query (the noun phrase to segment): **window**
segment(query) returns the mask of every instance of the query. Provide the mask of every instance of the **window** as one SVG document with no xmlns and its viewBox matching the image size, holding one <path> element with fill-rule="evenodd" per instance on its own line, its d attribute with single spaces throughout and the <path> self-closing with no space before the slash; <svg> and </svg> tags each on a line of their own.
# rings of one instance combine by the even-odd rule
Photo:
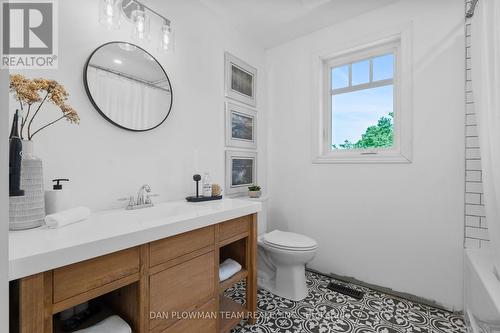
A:
<svg viewBox="0 0 500 333">
<path fill-rule="evenodd" d="M 332 55 L 320 56 L 322 83 L 320 90 L 322 95 L 318 122 L 314 123 L 318 136 L 318 148 L 313 161 L 320 163 L 370 163 L 385 162 L 406 163 L 411 161 L 411 79 L 409 42 L 403 37 L 404 33 L 398 36 Z"/>
<path fill-rule="evenodd" d="M 331 150 L 370 149 L 384 149 L 393 147 L 394 141 L 393 119 L 394 115 L 394 51 L 364 60 L 351 63 L 331 68 Z"/>
</svg>

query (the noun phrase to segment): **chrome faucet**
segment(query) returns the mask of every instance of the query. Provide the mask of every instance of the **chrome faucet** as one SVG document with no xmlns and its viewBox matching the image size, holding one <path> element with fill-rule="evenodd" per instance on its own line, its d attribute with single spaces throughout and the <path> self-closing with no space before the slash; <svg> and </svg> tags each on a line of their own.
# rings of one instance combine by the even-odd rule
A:
<svg viewBox="0 0 500 333">
<path fill-rule="evenodd" d="M 157 195 L 152 195 L 151 192 L 151 187 L 148 184 L 141 186 L 135 199 L 134 196 L 130 196 L 129 198 L 119 199 L 123 201 L 128 200 L 129 202 L 126 208 L 128 210 L 133 210 L 151 207 L 155 206 L 154 205 L 151 198 Z"/>
<path fill-rule="evenodd" d="M 137 196 L 136 205 L 141 205 L 152 204 L 150 196 L 151 191 L 151 187 L 149 185 L 145 184 L 140 188 Z"/>
</svg>

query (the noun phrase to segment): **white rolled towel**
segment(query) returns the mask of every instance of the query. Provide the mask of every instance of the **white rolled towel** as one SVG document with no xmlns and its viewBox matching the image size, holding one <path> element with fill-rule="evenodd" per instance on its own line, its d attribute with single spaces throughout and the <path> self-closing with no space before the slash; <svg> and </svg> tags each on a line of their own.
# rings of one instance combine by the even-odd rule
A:
<svg viewBox="0 0 500 333">
<path fill-rule="evenodd" d="M 91 212 L 87 207 L 79 207 L 67 210 L 54 214 L 45 216 L 45 222 L 48 227 L 53 228 L 62 227 L 70 224 L 75 223 L 82 221 L 86 219 L 90 216 Z"/>
<path fill-rule="evenodd" d="M 232 259 L 227 259 L 222 263 L 220 264 L 219 269 L 219 278 L 221 282 L 226 280 L 233 276 L 235 274 L 241 271 L 242 267 L 238 262 Z"/>
<path fill-rule="evenodd" d="M 113 315 L 94 325 L 88 328 L 76 331 L 75 333 L 131 333 L 132 331 L 130 326 L 121 318 L 119 316 Z"/>
</svg>

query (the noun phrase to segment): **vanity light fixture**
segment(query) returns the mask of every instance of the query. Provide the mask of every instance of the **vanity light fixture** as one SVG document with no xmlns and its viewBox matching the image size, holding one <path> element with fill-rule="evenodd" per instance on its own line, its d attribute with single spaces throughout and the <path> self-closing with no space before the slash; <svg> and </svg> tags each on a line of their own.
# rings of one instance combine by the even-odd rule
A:
<svg viewBox="0 0 500 333">
<path fill-rule="evenodd" d="M 132 24 L 132 39 L 136 41 L 151 40 L 151 21 L 153 17 L 159 17 L 161 24 L 159 31 L 159 47 L 160 51 L 165 52 L 172 51 L 174 44 L 174 36 L 172 28 L 171 21 L 140 1 L 134 0 L 100 0 L 99 15 L 99 22 L 108 28 L 119 28 L 122 16 L 129 20 Z"/>
</svg>

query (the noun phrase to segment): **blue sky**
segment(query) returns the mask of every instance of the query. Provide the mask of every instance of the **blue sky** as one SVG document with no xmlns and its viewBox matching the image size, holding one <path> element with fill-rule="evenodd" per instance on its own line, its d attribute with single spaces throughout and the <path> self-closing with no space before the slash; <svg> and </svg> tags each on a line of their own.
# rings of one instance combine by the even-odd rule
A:
<svg viewBox="0 0 500 333">
<path fill-rule="evenodd" d="M 332 96 L 332 144 L 340 144 L 347 140 L 353 143 L 358 141 L 369 126 L 376 125 L 378 120 L 383 116 L 388 116 L 393 110 L 393 85 L 386 86 L 340 94 Z M 373 79 L 376 81 L 391 78 L 393 75 L 393 54 L 373 59 Z M 352 64 L 352 81 L 353 85 L 368 83 L 369 79 L 369 60 Z M 347 66 L 332 69 L 332 87 L 335 89 L 348 86 L 349 70 Z"/>
</svg>

